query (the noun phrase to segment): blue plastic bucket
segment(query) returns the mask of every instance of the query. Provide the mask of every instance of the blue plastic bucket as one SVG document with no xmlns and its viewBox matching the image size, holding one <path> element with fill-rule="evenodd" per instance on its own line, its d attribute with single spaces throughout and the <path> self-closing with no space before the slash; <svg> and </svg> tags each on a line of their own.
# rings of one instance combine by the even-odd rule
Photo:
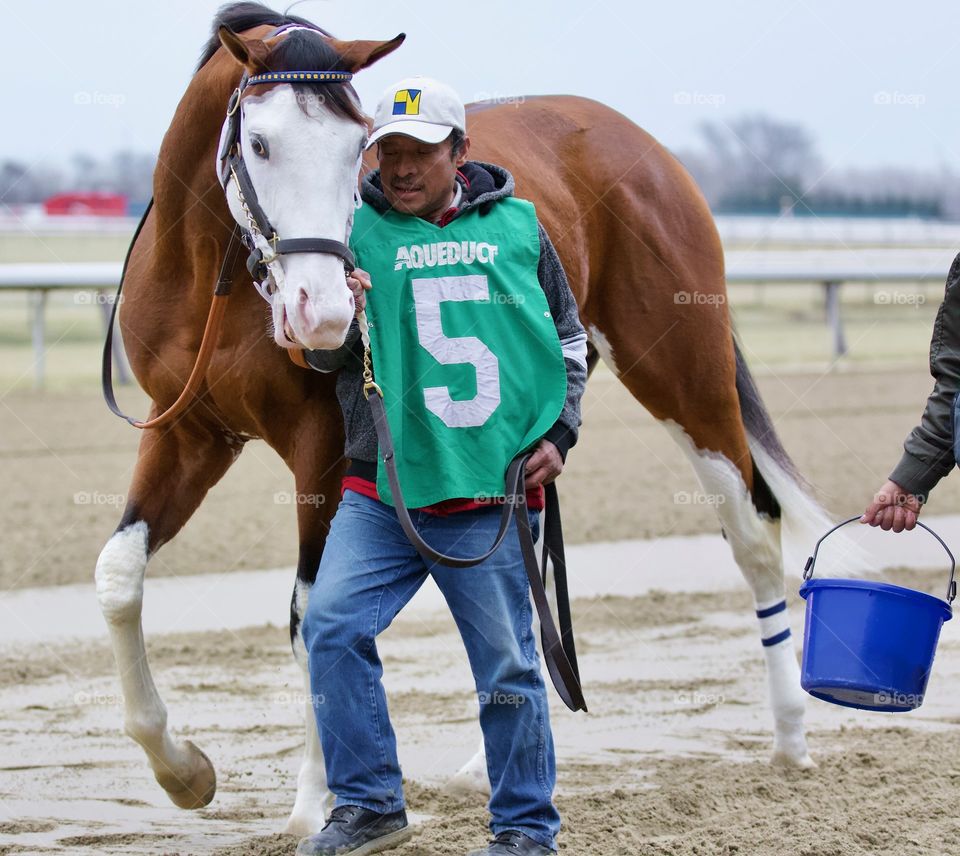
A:
<svg viewBox="0 0 960 856">
<path fill-rule="evenodd" d="M 824 539 L 842 526 L 858 520 L 859 516 L 846 520 L 829 530 L 817 543 L 813 554 L 806 563 L 800 594 L 806 601 L 806 609 L 801 684 L 808 693 L 822 700 L 847 707 L 879 711 L 897 712 L 915 709 L 922 704 L 942 625 L 952 617 L 952 602 L 956 596 L 955 561 L 952 552 L 938 535 L 922 523 L 916 524 L 932 534 L 944 548 L 950 558 L 951 569 L 946 601 L 928 594 L 892 584 L 851 579 L 812 579 L 819 548 Z"/>
</svg>

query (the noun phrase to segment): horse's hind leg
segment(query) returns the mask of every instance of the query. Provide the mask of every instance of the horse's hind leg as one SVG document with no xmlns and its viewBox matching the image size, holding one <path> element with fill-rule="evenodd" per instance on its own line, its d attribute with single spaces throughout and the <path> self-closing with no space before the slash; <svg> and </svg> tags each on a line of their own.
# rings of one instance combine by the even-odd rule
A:
<svg viewBox="0 0 960 856">
<path fill-rule="evenodd" d="M 766 665 L 774 726 L 773 762 L 803 767 L 814 765 L 807 748 L 804 727 L 805 702 L 786 604 L 780 536 L 781 528 L 779 504 L 771 496 L 758 471 L 754 471 L 752 484 L 748 486 L 739 470 L 725 453 L 697 447 L 687 432 L 674 422 L 669 422 L 666 427 L 689 459 L 708 500 L 714 503 L 727 541 L 737 563 L 753 594 Z"/>
<path fill-rule="evenodd" d="M 301 624 L 310 591 L 315 582 L 331 519 L 338 505 L 340 481 L 343 469 L 341 416 L 338 408 L 331 404 L 310 413 L 291 456 L 284 455 L 295 475 L 299 542 L 297 577 L 291 603 L 290 630 L 294 656 L 302 670 L 305 690 L 305 750 L 298 776 L 296 800 L 285 829 L 286 833 L 306 837 L 321 831 L 327 815 L 333 807 L 334 798 L 327 786 L 325 766 L 315 716 L 306 649 L 301 635 Z"/>
<path fill-rule="evenodd" d="M 609 366 L 637 399 L 664 425 L 689 458 L 706 496 L 714 506 L 735 559 L 753 594 L 767 669 L 775 731 L 773 761 L 802 767 L 811 766 L 804 730 L 805 701 L 786 608 L 780 533 L 781 502 L 792 503 L 803 493 L 795 481 L 784 452 L 780 463 L 768 454 L 763 465 L 777 467 L 777 496 L 757 467 L 750 451 L 746 421 L 766 420 L 752 440 L 769 449 L 782 450 L 757 396 L 745 409 L 737 391 L 741 373 L 750 381 L 745 366 L 738 366 L 725 306 L 718 301 L 699 306 L 681 303 L 667 319 L 646 332 L 650 342 L 638 341 L 637 330 L 614 321 L 587 328 Z"/>
<path fill-rule="evenodd" d="M 319 564 L 323 547 L 304 541 L 301 529 L 301 543 L 295 587 L 291 603 L 291 642 L 295 658 L 302 671 L 305 697 L 305 749 L 298 776 L 295 803 L 284 830 L 288 834 L 307 837 L 320 831 L 323 827 L 326 817 L 333 808 L 334 798 L 327 786 L 325 764 L 316 723 L 306 650 L 301 633 L 302 618 L 306 609 L 309 592 Z M 314 532 L 314 538 L 322 531 L 319 527 Z"/>
<path fill-rule="evenodd" d="M 141 623 L 144 574 L 149 557 L 165 542 L 171 539 L 191 516 L 210 487 L 218 481 L 238 454 L 240 445 L 230 445 L 223 436 L 181 422 L 169 429 L 151 429 L 144 432 L 128 499 L 120 525 L 101 552 L 96 567 L 96 588 L 101 609 L 108 625 L 124 696 L 126 733 L 143 747 L 156 778 L 174 803 L 181 808 L 199 808 L 211 802 L 216 788 L 215 771 L 207 756 L 191 742 L 174 740 L 167 728 L 167 712 L 154 683 L 147 660 Z"/>
</svg>

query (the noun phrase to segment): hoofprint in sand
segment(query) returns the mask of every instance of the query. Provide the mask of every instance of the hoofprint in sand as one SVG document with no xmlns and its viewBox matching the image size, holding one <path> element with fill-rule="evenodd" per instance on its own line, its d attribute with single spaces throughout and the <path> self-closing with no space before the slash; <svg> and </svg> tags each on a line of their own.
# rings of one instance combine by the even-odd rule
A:
<svg viewBox="0 0 960 856">
<path fill-rule="evenodd" d="M 715 566 L 668 566 L 652 544 L 645 555 L 647 583 L 624 582 L 625 594 L 603 593 L 601 569 L 591 595 L 574 603 L 590 715 L 574 715 L 555 703 L 553 718 L 560 762 L 558 798 L 565 820 L 560 852 L 601 854 L 794 854 L 960 853 L 960 824 L 948 807 L 960 783 L 959 685 L 960 633 L 947 623 L 924 707 L 906 716 L 842 710 L 810 699 L 808 716 L 817 770 L 784 770 L 768 765 L 771 743 L 762 653 L 756 641 L 750 596 L 732 574 L 717 574 Z M 52 631 L 44 643 L 8 638 L 0 652 L 0 853 L 291 854 L 296 840 L 280 834 L 291 806 L 302 747 L 303 689 L 289 651 L 288 630 L 275 625 L 148 635 L 148 646 L 176 733 L 201 745 L 219 769 L 219 790 L 211 806 L 193 813 L 175 809 L 155 783 L 139 749 L 121 734 L 122 704 L 105 633 L 71 642 Z M 486 838 L 482 798 L 444 794 L 443 784 L 473 752 L 479 739 L 476 699 L 454 625 L 429 592 L 384 635 L 381 646 L 392 716 L 397 729 L 410 809 L 419 821 L 419 836 L 396 852 L 402 856 L 458 856 Z M 937 593 L 945 584 L 944 572 L 931 555 L 928 569 L 889 571 L 886 578 Z M 794 637 L 801 645 L 803 602 L 791 597 Z M 25 616 L 33 592 L 20 593 Z M 670 555 L 683 557 L 681 545 L 673 544 Z"/>
</svg>

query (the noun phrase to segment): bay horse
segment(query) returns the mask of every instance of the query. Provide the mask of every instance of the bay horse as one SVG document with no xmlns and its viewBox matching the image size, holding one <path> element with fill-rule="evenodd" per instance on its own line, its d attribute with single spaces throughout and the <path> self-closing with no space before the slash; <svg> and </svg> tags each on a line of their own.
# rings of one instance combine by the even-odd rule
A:
<svg viewBox="0 0 960 856">
<path fill-rule="evenodd" d="M 774 724 L 773 758 L 780 763 L 809 767 L 798 665 L 789 635 L 780 540 L 781 520 L 792 516 L 818 533 L 823 517 L 784 450 L 735 342 L 726 301 L 723 252 L 709 209 L 689 174 L 657 141 L 614 110 L 580 97 L 554 96 L 469 106 L 468 129 L 476 158 L 502 164 L 516 176 L 518 196 L 531 200 L 559 252 L 589 336 L 589 366 L 602 358 L 628 390 L 668 430 L 687 456 L 719 515 L 723 531 L 754 597 L 768 673 Z M 144 431 L 123 517 L 99 556 L 95 575 L 98 598 L 110 632 L 125 700 L 125 731 L 143 747 L 156 778 L 177 806 L 194 809 L 210 803 L 217 785 L 213 764 L 197 746 L 173 736 L 147 661 L 141 625 L 144 574 L 149 558 L 181 529 L 250 439 L 264 439 L 294 474 L 296 493 L 337 496 L 345 467 L 343 426 L 331 376 L 305 370 L 288 358 L 296 347 L 333 348 L 342 342 L 354 311 L 340 259 L 331 253 L 278 255 L 282 281 L 266 291 L 268 312 L 254 288 L 236 288 L 210 360 L 188 408 L 165 426 Z M 238 282 L 250 281 L 240 258 L 224 260 L 236 223 L 246 225 L 234 181 L 218 181 L 218 137 L 241 76 L 302 69 L 359 71 L 398 48 L 404 36 L 385 41 L 339 41 L 300 17 L 279 15 L 253 2 L 225 6 L 161 146 L 154 181 L 154 203 L 130 249 L 119 320 L 131 368 L 152 401 L 150 417 L 158 417 L 179 397 L 197 357 L 220 265 Z M 284 239 L 317 236 L 336 243 L 348 239 L 366 124 L 349 83 L 295 85 L 276 83 L 246 89 L 241 100 L 241 147 L 263 210 Z M 335 503 L 297 503 L 299 554 L 291 611 L 291 642 L 310 694 L 299 622 L 318 568 Z M 321 829 L 330 803 L 312 707 L 307 702 L 306 747 L 287 831 L 306 836 Z M 467 764 L 455 779 L 483 785 L 482 754 Z"/>
</svg>

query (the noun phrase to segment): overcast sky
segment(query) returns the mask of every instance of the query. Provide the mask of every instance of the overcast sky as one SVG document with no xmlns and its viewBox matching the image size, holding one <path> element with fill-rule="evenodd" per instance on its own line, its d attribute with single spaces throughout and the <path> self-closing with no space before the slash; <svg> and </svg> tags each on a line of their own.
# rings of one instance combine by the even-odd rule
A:
<svg viewBox="0 0 960 856">
<path fill-rule="evenodd" d="M 591 97 L 617 108 L 673 149 L 698 145 L 697 124 L 703 120 L 726 121 L 745 113 L 761 112 L 806 125 L 813 134 L 828 167 L 892 165 L 931 168 L 945 165 L 960 171 L 959 115 L 956 92 L 960 59 L 960 9 L 955 2 L 860 2 L 856 0 L 732 0 L 723 3 L 535 0 L 436 1 L 307 0 L 293 10 L 344 38 L 388 38 L 403 30 L 409 36 L 400 50 L 354 78 L 366 110 L 371 113 L 383 88 L 409 74 L 425 74 L 450 82 L 465 100 L 521 94 L 570 93 Z M 123 148 L 155 152 L 191 74 L 219 2 L 215 0 L 37 0 L 32 4 L 0 0 L 5 25 L 2 158 L 13 157 L 29 163 L 64 163 L 77 151 L 101 157 Z"/>
</svg>

